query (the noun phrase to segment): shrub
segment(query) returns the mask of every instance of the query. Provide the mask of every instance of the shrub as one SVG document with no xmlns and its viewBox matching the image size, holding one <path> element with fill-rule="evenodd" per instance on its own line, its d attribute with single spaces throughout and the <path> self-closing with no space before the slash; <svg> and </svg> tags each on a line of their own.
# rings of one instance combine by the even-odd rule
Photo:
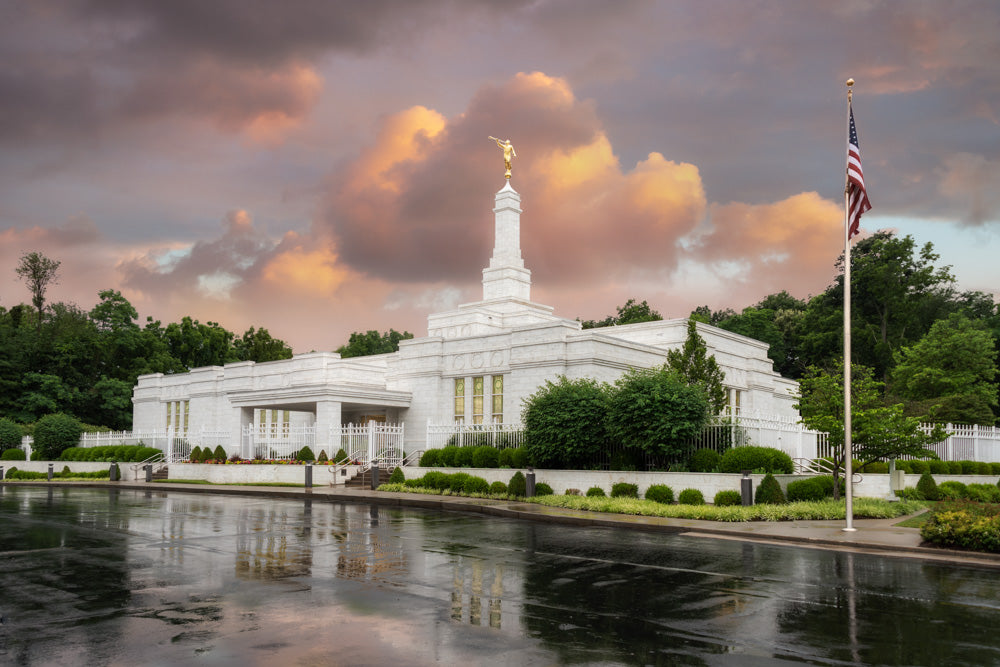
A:
<svg viewBox="0 0 1000 667">
<path fill-rule="evenodd" d="M 450 476 L 445 473 L 437 471 L 431 471 L 426 473 L 422 479 L 422 486 L 428 488 L 443 490 L 450 487 Z"/>
<path fill-rule="evenodd" d="M 490 485 L 484 478 L 476 476 L 471 476 L 464 482 L 463 491 L 468 494 L 487 494 L 489 491 Z"/>
<path fill-rule="evenodd" d="M 755 496 L 755 504 L 783 504 L 786 502 L 785 497 L 778 482 L 771 473 L 767 473 L 757 489 Z"/>
<path fill-rule="evenodd" d="M 454 458 L 454 466 L 458 467 L 467 468 L 473 467 L 473 459 L 476 448 L 477 447 L 469 446 L 457 448 Z"/>
<path fill-rule="evenodd" d="M 814 478 L 818 484 L 822 487 L 825 497 L 833 497 L 834 480 L 832 475 L 827 475 Z M 846 491 L 846 480 L 842 475 L 839 479 L 840 495 L 842 498 Z"/>
<path fill-rule="evenodd" d="M 873 474 L 883 474 L 888 473 L 889 467 L 888 462 L 869 462 L 857 471 L 860 472 L 865 472 Z"/>
<path fill-rule="evenodd" d="M 929 472 L 925 472 L 921 476 L 916 486 L 917 491 L 923 499 L 933 501 L 938 500 L 939 496 L 938 486 Z"/>
<path fill-rule="evenodd" d="M 529 464 L 529 454 L 527 449 L 523 447 L 519 447 L 515 448 L 510 448 L 512 467 L 517 468 L 526 468 Z"/>
<path fill-rule="evenodd" d="M 692 472 L 712 472 L 718 469 L 721 457 L 715 450 L 707 448 L 701 448 L 693 452 L 690 458 L 689 467 Z"/>
<path fill-rule="evenodd" d="M 321 461 L 325 462 L 330 460 L 324 448 L 323 450 L 321 450 L 318 456 L 317 461 Z"/>
<path fill-rule="evenodd" d="M 433 467 L 439 465 L 440 461 L 440 449 L 427 449 L 421 456 L 418 464 L 422 467 Z"/>
<path fill-rule="evenodd" d="M 984 510 L 985 506 L 956 505 L 952 507 L 942 507 L 934 510 L 932 516 L 921 528 L 922 539 L 947 547 L 955 547 L 993 553 L 1000 553 L 1000 517 L 995 510 Z"/>
<path fill-rule="evenodd" d="M 685 443 L 700 434 L 709 417 L 709 402 L 703 387 L 689 385 L 685 378 L 665 365 L 659 368 L 629 370 L 618 380 L 607 402 L 607 437 L 629 449 L 656 455 L 672 455 L 680 452 Z"/>
<path fill-rule="evenodd" d="M 524 475 L 521 471 L 517 471 L 511 478 L 508 484 L 508 491 L 509 495 L 520 497 L 524 497 L 526 494 L 526 479 Z"/>
<path fill-rule="evenodd" d="M 405 482 L 405 475 L 400 467 L 396 467 L 393 471 L 389 478 L 389 483 L 397 484 L 401 484 Z"/>
<path fill-rule="evenodd" d="M 313 452 L 309 446 L 307 445 L 297 452 L 295 460 L 307 462 L 316 460 Z M 219 454 L 221 446 L 216 449 L 215 459 L 220 459 Z M 222 454 L 221 460 L 225 460 L 225 454 L 223 451 Z"/>
<path fill-rule="evenodd" d="M 992 462 L 990 463 L 991 469 L 991 474 L 996 475 L 1000 475 L 1000 463 L 996 462 Z"/>
<path fill-rule="evenodd" d="M 535 496 L 539 496 L 554 495 L 554 492 L 552 488 L 548 483 L 540 482 L 535 484 Z"/>
<path fill-rule="evenodd" d="M 593 486 L 589 488 L 586 492 L 586 497 L 606 497 L 605 491 L 600 487 Z"/>
<path fill-rule="evenodd" d="M 610 497 L 614 498 L 618 497 L 635 498 L 639 498 L 638 490 L 638 486 L 635 484 L 620 482 L 612 485 Z"/>
<path fill-rule="evenodd" d="M 513 456 L 514 448 L 499 449 L 498 458 L 498 467 L 503 468 L 509 468 L 514 467 L 513 462 Z"/>
<path fill-rule="evenodd" d="M 775 448 L 755 446 L 743 446 L 727 450 L 720 459 L 719 471 L 729 473 L 738 473 L 744 470 L 762 470 L 767 473 L 792 473 L 794 468 L 791 458 L 785 453 Z"/>
<path fill-rule="evenodd" d="M 918 460 L 913 460 L 909 462 L 910 466 L 910 471 L 914 474 L 922 474 L 930 471 L 928 463 L 924 461 Z"/>
<path fill-rule="evenodd" d="M 681 491 L 678 497 L 679 504 L 688 505 L 701 505 L 705 504 L 704 496 L 700 490 L 691 488 L 689 488 Z"/>
<path fill-rule="evenodd" d="M 991 475 L 992 471 L 991 464 L 986 462 L 978 462 L 978 467 L 977 474 L 982 475 Z"/>
<path fill-rule="evenodd" d="M 816 501 L 823 500 L 826 496 L 825 490 L 823 484 L 816 478 L 808 478 L 790 482 L 787 486 L 787 498 L 789 502 L 806 501 Z M 831 480 L 831 489 L 832 487 L 832 478 Z"/>
<path fill-rule="evenodd" d="M 343 448 L 339 448 L 335 454 L 334 463 L 343 463 L 348 460 L 348 456 Z"/>
<path fill-rule="evenodd" d="M 213 451 L 213 457 L 216 461 L 223 462 L 227 460 L 227 455 L 225 449 L 219 444 Z M 300 456 L 303 455 L 303 452 L 307 452 L 311 458 L 312 454 L 308 447 L 304 447 L 302 451 L 300 452 Z M 302 460 L 313 460 L 310 458 L 308 459 L 304 458 Z"/>
<path fill-rule="evenodd" d="M 567 488 L 565 492 L 565 495 L 570 496 L 580 496 L 581 494 L 580 490 L 575 488 Z"/>
<path fill-rule="evenodd" d="M 668 485 L 651 485 L 646 490 L 644 496 L 645 499 L 664 504 L 672 504 L 674 500 L 673 490 Z"/>
<path fill-rule="evenodd" d="M 929 462 L 929 471 L 933 474 L 949 474 L 949 467 L 948 462 L 939 460 L 933 460 Z"/>
<path fill-rule="evenodd" d="M 189 455 L 188 460 L 192 462 L 196 463 L 201 461 L 201 449 L 199 446 L 195 446 Z"/>
<path fill-rule="evenodd" d="M 499 468 L 499 450 L 491 446 L 486 445 L 475 448 L 472 458 L 472 465 L 476 468 Z"/>
<path fill-rule="evenodd" d="M 508 489 L 506 484 L 500 481 L 495 481 L 490 485 L 489 490 L 490 495 L 508 495 Z"/>
<path fill-rule="evenodd" d="M 945 481 L 937 485 L 938 493 L 938 499 L 943 500 L 959 500 L 966 497 L 966 484 L 956 481 Z"/>
<path fill-rule="evenodd" d="M 439 450 L 438 465 L 445 467 L 456 467 L 456 458 L 459 448 L 454 445 L 449 445 Z"/>
<path fill-rule="evenodd" d="M 970 500 L 977 502 L 988 503 L 1000 503 L 1000 488 L 990 484 L 974 483 L 966 486 L 965 493 L 965 497 Z"/>
<path fill-rule="evenodd" d="M 742 504 L 742 495 L 740 491 L 734 490 L 723 490 L 716 493 L 713 501 L 716 506 L 738 506 Z"/>
<path fill-rule="evenodd" d="M 976 474 L 978 470 L 978 462 L 974 461 L 967 460 L 963 460 L 959 462 L 962 468 L 961 473 L 967 475 L 972 474 Z"/>
<path fill-rule="evenodd" d="M 554 382 L 548 381 L 526 400 L 523 414 L 525 445 L 529 458 L 539 466 L 548 467 L 577 467 L 586 465 L 595 460 L 607 441 L 605 426 L 608 409 L 608 386 L 591 379 L 570 380 L 564 376 Z"/>
<path fill-rule="evenodd" d="M 894 494 L 902 500 L 925 500 L 920 492 L 916 488 L 910 487 L 897 490 Z"/>
<path fill-rule="evenodd" d="M 961 462 L 957 461 L 948 461 L 948 473 L 953 475 L 962 473 L 962 466 Z"/>
<path fill-rule="evenodd" d="M 56 460 L 63 451 L 78 444 L 83 430 L 79 421 L 73 417 L 62 413 L 57 413 L 44 416 L 34 425 L 34 440 L 33 449 L 45 460 Z"/>
<path fill-rule="evenodd" d="M 12 449 L 19 449 L 24 435 L 22 427 L 12 420 L 5 417 L 0 419 L 0 452 Z"/>
<path fill-rule="evenodd" d="M 26 460 L 26 456 L 25 452 L 21 449 L 5 449 L 0 456 L 0 460 L 19 460 L 21 461 Z"/>
</svg>

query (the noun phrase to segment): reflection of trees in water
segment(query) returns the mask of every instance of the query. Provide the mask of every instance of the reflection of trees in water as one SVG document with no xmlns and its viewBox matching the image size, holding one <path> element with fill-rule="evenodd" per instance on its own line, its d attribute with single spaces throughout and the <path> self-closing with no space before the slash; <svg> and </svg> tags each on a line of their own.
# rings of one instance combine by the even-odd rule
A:
<svg viewBox="0 0 1000 667">
<path fill-rule="evenodd" d="M 126 608 L 131 599 L 129 570 L 126 558 L 128 520 L 115 510 L 116 495 L 96 492 L 81 496 L 79 490 L 44 488 L 7 489 L 0 500 L 0 549 L 6 552 L 0 572 L 0 612 L 8 616 L 0 647 L 0 662 L 11 664 L 30 664 L 52 658 L 34 654 L 32 648 L 52 641 L 75 646 L 74 657 L 84 663 L 99 664 L 122 634 Z M 101 621 L 101 633 L 88 632 L 89 625 Z M 50 623 L 52 617 L 66 619 L 57 626 Z"/>
<path fill-rule="evenodd" d="M 786 599 L 777 615 L 777 627 L 789 640 L 829 659 L 872 664 L 901 665 L 917 664 L 940 665 L 977 665 L 1000 664 L 1000 654 L 993 640 L 1000 617 L 1000 609 L 988 616 L 978 601 L 966 606 L 966 590 L 970 601 L 990 598 L 990 592 L 982 587 L 995 587 L 995 579 L 980 578 L 978 571 L 896 559 L 865 556 L 839 552 L 829 554 L 822 567 L 814 573 L 814 580 L 830 583 L 810 588 L 797 599 Z"/>
</svg>

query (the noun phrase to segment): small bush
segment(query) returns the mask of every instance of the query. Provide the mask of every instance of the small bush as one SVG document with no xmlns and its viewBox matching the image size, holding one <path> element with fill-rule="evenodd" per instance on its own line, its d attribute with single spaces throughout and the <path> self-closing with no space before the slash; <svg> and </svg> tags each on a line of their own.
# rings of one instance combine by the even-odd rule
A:
<svg viewBox="0 0 1000 667">
<path fill-rule="evenodd" d="M 704 505 L 705 503 L 704 497 L 701 491 L 697 489 L 689 488 L 681 491 L 678 497 L 679 504 L 686 505 Z"/>
<path fill-rule="evenodd" d="M 520 497 L 524 497 L 526 494 L 526 479 L 524 475 L 521 471 L 517 471 L 511 478 L 508 484 L 508 491 L 509 495 Z"/>
<path fill-rule="evenodd" d="M 227 460 L 227 455 L 225 449 L 221 445 L 217 445 L 213 452 L 213 457 L 215 461 L 223 462 Z M 312 453 L 308 447 L 304 447 L 301 453 L 306 451 L 311 457 Z M 299 460 L 311 460 L 313 459 L 305 459 Z"/>
<path fill-rule="evenodd" d="M 569 488 L 565 490 L 565 495 L 570 496 L 579 496 L 581 495 L 581 491 L 579 489 L 573 488 Z"/>
<path fill-rule="evenodd" d="M 476 447 L 473 453 L 472 460 L 473 467 L 478 468 L 499 468 L 499 450 L 491 446 L 484 446 Z"/>
<path fill-rule="evenodd" d="M 958 474 L 962 474 L 962 465 L 960 461 L 948 461 L 948 473 L 954 475 Z"/>
<path fill-rule="evenodd" d="M 909 487 L 895 491 L 895 495 L 903 500 L 926 500 L 916 488 L 910 487 Z"/>
<path fill-rule="evenodd" d="M 1000 503 L 1000 488 L 990 484 L 973 483 L 966 486 L 965 497 L 972 501 L 984 503 Z"/>
<path fill-rule="evenodd" d="M 508 495 L 508 489 L 506 484 L 500 481 L 495 481 L 490 485 L 489 490 L 490 495 Z"/>
<path fill-rule="evenodd" d="M 335 455 L 334 462 L 337 463 L 343 463 L 348 460 L 348 456 L 343 448 L 339 448 Z"/>
<path fill-rule="evenodd" d="M 389 483 L 400 484 L 405 483 L 405 475 L 400 467 L 396 467 L 391 474 L 389 479 Z"/>
<path fill-rule="evenodd" d="M 5 451 L 11 449 L 19 449 L 24 435 L 22 427 L 12 420 L 5 417 L 0 419 L 0 451 Z"/>
<path fill-rule="evenodd" d="M 651 485 L 646 490 L 644 496 L 645 499 L 664 504 L 672 504 L 674 501 L 674 494 L 672 488 L 666 485 Z M 587 495 L 590 495 L 589 490 Z M 602 490 L 601 495 L 604 495 Z"/>
<path fill-rule="evenodd" d="M 883 474 L 888 473 L 889 466 L 887 462 L 869 462 L 861 469 L 857 471 L 873 474 Z"/>
<path fill-rule="evenodd" d="M 411 488 L 417 488 L 424 487 L 424 478 L 418 478 L 408 479 L 403 482 L 404 486 Z"/>
<path fill-rule="evenodd" d="M 455 467 L 456 463 L 455 461 L 459 448 L 453 445 L 449 445 L 439 450 L 438 465 L 445 467 Z"/>
<path fill-rule="evenodd" d="M 199 446 L 195 446 L 189 455 L 188 460 L 192 462 L 196 463 L 201 461 L 201 449 Z"/>
<path fill-rule="evenodd" d="M 977 474 L 982 475 L 991 475 L 992 471 L 991 464 L 987 462 L 978 462 L 978 467 Z"/>
<path fill-rule="evenodd" d="M 952 501 L 966 498 L 966 491 L 967 487 L 964 483 L 956 481 L 946 481 L 936 486 L 938 488 L 938 500 Z"/>
<path fill-rule="evenodd" d="M 957 505 L 952 507 L 945 506 L 935 509 L 931 517 L 921 528 L 921 536 L 926 540 L 947 547 L 954 547 L 992 553 L 1000 553 L 1000 517 L 995 510 L 985 510 L 991 506 Z"/>
<path fill-rule="evenodd" d="M 734 490 L 723 490 L 716 493 L 713 501 L 716 506 L 738 506 L 742 504 L 742 495 L 740 491 Z"/>
<path fill-rule="evenodd" d="M 505 448 L 498 451 L 498 467 L 503 468 L 510 468 L 514 467 L 513 462 L 513 456 L 514 448 Z"/>
<path fill-rule="evenodd" d="M 938 486 L 929 472 L 925 472 L 921 476 L 916 486 L 917 491 L 921 495 L 923 499 L 934 501 L 939 499 L 939 495 Z"/>
<path fill-rule="evenodd" d="M 752 446 L 744 446 L 731 449 L 722 454 L 719 464 L 719 471 L 729 473 L 738 473 L 744 470 L 763 470 L 767 473 L 784 473 L 789 474 L 793 472 L 794 467 L 790 456 L 780 450 L 768 447 Z"/>
<path fill-rule="evenodd" d="M 440 464 L 440 449 L 427 449 L 421 456 L 419 463 L 420 467 L 434 467 Z"/>
<path fill-rule="evenodd" d="M 806 501 L 816 501 L 823 500 L 826 496 L 823 484 L 815 478 L 808 478 L 790 482 L 787 486 L 787 498 L 789 502 Z"/>
<path fill-rule="evenodd" d="M 814 478 L 817 482 L 821 486 L 826 497 L 833 497 L 834 480 L 832 475 L 827 475 Z M 840 493 L 841 498 L 846 492 L 846 479 L 841 475 L 839 479 Z"/>
<path fill-rule="evenodd" d="M 450 486 L 449 476 L 445 473 L 437 471 L 429 471 L 421 479 L 423 487 L 444 490 Z"/>
<path fill-rule="evenodd" d="M 529 465 L 528 456 L 528 451 L 522 447 L 518 447 L 516 448 L 510 448 L 512 467 L 517 468 L 525 468 Z"/>
<path fill-rule="evenodd" d="M 612 485 L 611 494 L 609 495 L 613 498 L 621 497 L 630 498 L 639 498 L 638 486 L 635 484 L 620 482 Z"/>
<path fill-rule="evenodd" d="M 755 495 L 755 504 L 785 504 L 786 500 L 784 495 L 778 482 L 771 473 L 767 473 L 758 488 Z"/>
<path fill-rule="evenodd" d="M 721 457 L 715 450 L 707 448 L 703 448 L 694 451 L 691 456 L 688 464 L 689 468 L 692 472 L 713 472 L 719 468 Z"/>
<path fill-rule="evenodd" d="M 305 446 L 297 453 L 296 460 L 306 462 L 310 462 L 316 460 L 313 452 L 309 446 Z M 225 459 L 225 454 L 223 450 L 221 459 L 220 459 L 219 454 L 221 446 L 216 449 L 216 459 L 223 460 Z"/>
<path fill-rule="evenodd" d="M 919 460 L 913 460 L 909 462 L 910 464 L 910 469 L 913 474 L 922 474 L 930 471 L 929 467 L 928 462 L 923 461 Z"/>
<path fill-rule="evenodd" d="M 470 476 L 465 482 L 463 488 L 464 493 L 469 494 L 487 494 L 489 491 L 490 485 L 484 478 L 476 476 Z"/>
<path fill-rule="evenodd" d="M 24 451 L 20 449 L 5 449 L 0 456 L 0 460 L 17 460 L 22 461 L 26 460 L 26 455 Z"/>
<path fill-rule="evenodd" d="M 535 484 L 535 496 L 539 496 L 554 495 L 554 492 L 552 488 L 548 483 L 540 482 Z"/>
<path fill-rule="evenodd" d="M 585 495 L 588 497 L 606 497 L 605 491 L 600 487 L 595 486 L 591 487 L 587 490 Z"/>
<path fill-rule="evenodd" d="M 949 469 L 948 462 L 939 460 L 932 460 L 928 462 L 929 464 L 929 471 L 933 474 L 949 474 Z"/>
<path fill-rule="evenodd" d="M 1000 463 L 996 462 L 992 462 L 990 463 L 991 469 L 991 474 L 996 475 L 1000 475 Z"/>
<path fill-rule="evenodd" d="M 972 474 L 976 474 L 978 471 L 978 462 L 974 461 L 967 460 L 963 460 L 959 462 L 962 468 L 961 473 L 967 475 Z"/>
<path fill-rule="evenodd" d="M 329 460 L 328 456 L 325 450 L 321 450 L 318 456 L 317 461 L 321 461 L 325 462 Z"/>
<path fill-rule="evenodd" d="M 458 448 L 454 458 L 454 464 L 456 467 L 469 468 L 473 467 L 473 457 L 477 447 L 467 446 Z"/>
</svg>

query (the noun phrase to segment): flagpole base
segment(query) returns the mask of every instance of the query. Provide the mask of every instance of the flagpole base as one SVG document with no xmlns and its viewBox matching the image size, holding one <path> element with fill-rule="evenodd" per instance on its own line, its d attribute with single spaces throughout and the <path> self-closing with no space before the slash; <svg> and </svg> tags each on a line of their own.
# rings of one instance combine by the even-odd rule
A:
<svg viewBox="0 0 1000 667">
<path fill-rule="evenodd" d="M 841 528 L 842 532 L 857 532 L 858 529 L 854 527 L 844 527 L 846 528 Z"/>
</svg>

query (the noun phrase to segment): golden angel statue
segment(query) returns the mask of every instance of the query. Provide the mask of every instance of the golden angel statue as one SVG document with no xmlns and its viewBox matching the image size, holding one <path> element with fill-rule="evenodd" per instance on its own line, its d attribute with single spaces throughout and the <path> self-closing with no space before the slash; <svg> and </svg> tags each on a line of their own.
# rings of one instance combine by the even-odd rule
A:
<svg viewBox="0 0 1000 667">
<path fill-rule="evenodd" d="M 511 159 L 516 156 L 516 152 L 509 139 L 502 141 L 495 137 L 490 136 L 489 139 L 495 141 L 498 146 L 503 150 L 505 169 L 505 179 L 511 179 Z"/>
</svg>

